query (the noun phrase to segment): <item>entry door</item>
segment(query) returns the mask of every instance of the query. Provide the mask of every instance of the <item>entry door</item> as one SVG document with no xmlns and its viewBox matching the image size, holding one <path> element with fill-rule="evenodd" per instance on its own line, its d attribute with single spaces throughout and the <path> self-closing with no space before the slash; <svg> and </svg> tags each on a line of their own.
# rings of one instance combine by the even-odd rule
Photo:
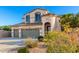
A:
<svg viewBox="0 0 79 59">
<path fill-rule="evenodd" d="M 46 22 L 44 26 L 46 27 L 44 27 L 45 29 L 45 34 L 47 34 L 50 30 L 51 32 L 51 24 L 48 22 Z"/>
</svg>

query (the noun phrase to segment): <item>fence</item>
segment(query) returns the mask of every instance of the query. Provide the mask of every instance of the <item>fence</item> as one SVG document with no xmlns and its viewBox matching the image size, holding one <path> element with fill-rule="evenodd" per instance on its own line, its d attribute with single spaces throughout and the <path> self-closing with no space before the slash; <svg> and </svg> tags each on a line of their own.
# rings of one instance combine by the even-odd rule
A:
<svg viewBox="0 0 79 59">
<path fill-rule="evenodd" d="M 12 37 L 11 36 L 11 31 L 8 31 L 0 30 L 0 38 Z"/>
</svg>

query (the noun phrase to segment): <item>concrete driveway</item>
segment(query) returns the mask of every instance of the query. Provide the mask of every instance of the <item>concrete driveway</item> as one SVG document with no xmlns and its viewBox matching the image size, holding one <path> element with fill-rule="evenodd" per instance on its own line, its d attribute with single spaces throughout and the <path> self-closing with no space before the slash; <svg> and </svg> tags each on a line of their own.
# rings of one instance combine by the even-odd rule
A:
<svg viewBox="0 0 79 59">
<path fill-rule="evenodd" d="M 3 53 L 16 53 L 17 52 L 16 49 L 20 47 L 23 47 L 24 46 L 23 39 L 11 38 L 0 38 L 0 52 Z"/>
</svg>

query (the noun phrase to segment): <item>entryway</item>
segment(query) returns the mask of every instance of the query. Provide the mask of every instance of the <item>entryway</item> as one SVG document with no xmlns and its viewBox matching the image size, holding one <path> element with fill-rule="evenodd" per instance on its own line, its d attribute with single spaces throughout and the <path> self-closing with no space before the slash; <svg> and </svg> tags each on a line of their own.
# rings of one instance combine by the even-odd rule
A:
<svg viewBox="0 0 79 59">
<path fill-rule="evenodd" d="M 46 29 L 44 30 L 46 35 L 50 30 L 51 32 L 51 24 L 48 22 L 46 22 L 44 26 L 46 26 L 44 28 Z"/>
</svg>

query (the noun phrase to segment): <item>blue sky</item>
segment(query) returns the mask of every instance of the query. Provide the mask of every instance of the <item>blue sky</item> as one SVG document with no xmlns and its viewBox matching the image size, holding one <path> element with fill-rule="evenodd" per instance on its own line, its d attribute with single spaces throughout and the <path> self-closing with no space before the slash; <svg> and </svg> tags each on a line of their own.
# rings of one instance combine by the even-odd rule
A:
<svg viewBox="0 0 79 59">
<path fill-rule="evenodd" d="M 79 6 L 0 6 L 0 26 L 5 25 L 11 25 L 22 22 L 22 16 L 26 13 L 27 13 L 32 10 L 36 8 L 41 8 L 46 9 L 51 13 L 53 13 L 59 15 L 70 13 L 74 13 L 75 14 L 79 12 Z"/>
</svg>

